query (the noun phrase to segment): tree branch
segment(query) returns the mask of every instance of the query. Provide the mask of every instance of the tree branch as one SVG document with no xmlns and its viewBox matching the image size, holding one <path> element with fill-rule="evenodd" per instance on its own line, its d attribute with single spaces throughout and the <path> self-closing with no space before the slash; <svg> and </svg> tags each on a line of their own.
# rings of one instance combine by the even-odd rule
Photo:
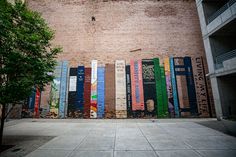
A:
<svg viewBox="0 0 236 157">
<path fill-rule="evenodd" d="M 5 116 L 5 117 L 2 118 L 6 119 L 10 112 L 11 112 L 15 105 L 13 105 Z"/>
</svg>

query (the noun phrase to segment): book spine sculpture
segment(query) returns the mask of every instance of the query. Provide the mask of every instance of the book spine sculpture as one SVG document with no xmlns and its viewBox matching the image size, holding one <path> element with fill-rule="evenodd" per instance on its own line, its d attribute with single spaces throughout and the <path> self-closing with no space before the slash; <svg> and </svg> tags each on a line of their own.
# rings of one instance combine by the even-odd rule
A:
<svg viewBox="0 0 236 157">
<path fill-rule="evenodd" d="M 50 117 L 53 118 L 58 118 L 59 112 L 59 103 L 60 97 L 59 99 L 60 90 L 61 76 L 62 62 L 58 62 L 58 63 L 54 71 L 54 75 L 55 79 L 54 77 L 51 87 L 51 94 L 50 111 Z"/>
<path fill-rule="evenodd" d="M 91 65 L 92 70 L 91 73 L 91 98 L 90 113 L 90 118 L 97 118 L 97 60 L 92 60 Z"/>
<path fill-rule="evenodd" d="M 173 97 L 172 86 L 171 79 L 170 64 L 170 59 L 171 58 L 167 57 L 165 58 L 164 59 L 164 65 L 166 80 L 167 98 L 168 96 L 168 111 L 171 118 L 174 118 L 175 116 L 174 102 Z"/>
<path fill-rule="evenodd" d="M 160 63 L 159 58 L 155 58 L 153 59 L 154 63 L 154 69 L 155 77 L 156 85 L 156 89 L 157 105 L 158 105 L 157 108 L 157 115 L 158 117 L 162 117 L 164 116 L 163 107 L 163 99 L 161 85 L 161 76 Z"/>
<path fill-rule="evenodd" d="M 91 91 L 91 68 L 85 68 L 85 72 L 84 85 L 84 118 L 90 118 L 90 107 L 91 101 L 90 103 Z"/>
<path fill-rule="evenodd" d="M 123 60 L 116 60 L 115 65 L 115 81 L 116 97 L 115 101 L 116 105 L 116 118 L 127 118 L 127 114 L 126 97 L 126 81 L 125 74 L 126 76 L 125 67 L 125 61 Z"/>
<path fill-rule="evenodd" d="M 175 57 L 174 60 L 174 66 L 176 81 L 177 85 L 178 97 L 180 110 L 181 116 L 185 117 L 189 117 L 191 114 L 190 112 L 191 110 L 189 102 L 189 99 L 187 85 L 186 71 L 184 63 L 184 58 L 182 57 Z"/>
<path fill-rule="evenodd" d="M 142 68 L 143 84 L 144 96 L 145 112 L 145 116 L 150 118 L 155 117 L 156 117 L 157 107 L 156 90 L 156 86 L 154 70 L 154 63 L 152 59 L 146 59 L 142 60 Z"/>
<path fill-rule="evenodd" d="M 68 117 L 75 117 L 76 104 L 77 92 L 77 68 L 70 68 L 69 75 L 69 83 L 68 98 L 68 107 L 67 111 L 68 113 Z"/>
<path fill-rule="evenodd" d="M 207 88 L 205 75 L 203 62 L 202 57 L 192 57 L 192 65 L 194 77 L 195 88 L 196 90 L 196 95 L 198 107 L 199 115 L 201 117 L 210 117 L 210 113 L 211 107 L 209 101 L 209 96 L 207 92 Z"/>
<path fill-rule="evenodd" d="M 105 117 L 108 118 L 115 118 L 115 65 L 113 64 L 106 64 L 105 67 Z"/>
<path fill-rule="evenodd" d="M 59 118 L 65 118 L 65 109 L 66 99 L 67 85 L 67 81 L 68 65 L 68 61 L 63 61 L 62 64 L 61 79 L 60 94 L 59 109 Z"/>
<path fill-rule="evenodd" d="M 85 70 L 84 66 L 78 66 L 77 71 L 77 92 L 76 105 L 75 114 L 75 118 L 81 118 L 83 117 L 84 107 L 84 70 Z"/>
<path fill-rule="evenodd" d="M 163 66 L 160 66 L 161 78 L 161 88 L 163 100 L 163 117 L 167 117 L 168 115 L 168 98 L 167 93 L 166 82 L 165 71 Z"/>
<path fill-rule="evenodd" d="M 40 105 L 40 118 L 50 118 L 50 96 L 51 88 L 51 84 L 49 84 L 45 86 L 43 91 L 41 92 Z"/>
<path fill-rule="evenodd" d="M 192 65 L 191 61 L 191 57 L 184 57 L 185 72 L 187 83 L 187 87 L 189 102 L 190 108 L 190 112 L 192 116 L 197 116 L 198 114 L 198 109 L 196 95 L 195 85 L 193 75 Z"/>
<path fill-rule="evenodd" d="M 180 117 L 179 105 L 178 94 L 177 88 L 176 77 L 174 67 L 174 58 L 172 57 L 170 57 L 170 64 L 171 78 L 172 88 L 173 96 L 173 100 L 174 106 L 175 116 L 176 118 Z"/>
<path fill-rule="evenodd" d="M 142 72 L 142 61 L 140 60 L 136 61 L 132 60 L 130 62 L 131 77 L 131 81 L 132 99 L 132 109 L 136 116 L 141 117 L 145 116 L 144 115 L 144 109 L 145 111 L 144 102 L 143 89 Z"/>
<path fill-rule="evenodd" d="M 41 91 L 37 88 L 36 89 L 35 101 L 34 108 L 34 118 L 39 118 L 39 114 L 40 102 Z"/>
<path fill-rule="evenodd" d="M 126 99 L 127 113 L 127 117 L 131 118 L 132 116 L 132 98 L 131 93 L 132 95 L 131 88 L 131 82 L 130 69 L 130 65 L 126 65 Z"/>
<path fill-rule="evenodd" d="M 34 114 L 34 109 L 35 101 L 36 93 L 36 89 L 34 88 L 32 92 L 30 97 L 28 99 L 28 106 L 23 109 L 23 111 L 22 115 L 26 118 L 33 118 Z"/>
<path fill-rule="evenodd" d="M 105 102 L 105 90 L 104 88 L 105 84 L 104 80 L 105 82 L 105 75 L 104 77 L 105 71 L 105 67 L 98 67 L 97 72 L 98 73 L 97 76 L 98 74 L 97 78 L 98 76 L 97 83 L 97 104 L 98 108 L 97 115 L 98 118 L 104 118 Z"/>
</svg>

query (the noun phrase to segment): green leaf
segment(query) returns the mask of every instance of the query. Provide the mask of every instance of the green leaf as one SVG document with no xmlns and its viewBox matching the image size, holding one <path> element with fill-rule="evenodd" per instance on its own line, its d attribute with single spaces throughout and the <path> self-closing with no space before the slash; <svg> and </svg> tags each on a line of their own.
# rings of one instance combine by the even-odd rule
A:
<svg viewBox="0 0 236 157">
<path fill-rule="evenodd" d="M 14 5 L 9 4 L 6 0 L 0 0 L 0 77 L 0 104 L 6 104 L 18 102 L 26 99 L 31 94 L 33 87 L 39 87 L 41 90 L 46 85 L 53 80 L 53 76 L 47 74 L 53 71 L 56 64 L 56 58 L 58 53 L 62 52 L 62 48 L 58 47 L 52 47 L 50 43 L 54 36 L 54 32 L 47 24 L 40 14 L 27 8 L 27 6 L 19 1 Z"/>
</svg>

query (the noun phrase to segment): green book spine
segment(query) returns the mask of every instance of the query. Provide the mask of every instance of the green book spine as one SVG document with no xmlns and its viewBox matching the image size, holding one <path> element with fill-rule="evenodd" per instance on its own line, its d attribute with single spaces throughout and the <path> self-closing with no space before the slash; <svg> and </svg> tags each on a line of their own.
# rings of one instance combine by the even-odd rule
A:
<svg viewBox="0 0 236 157">
<path fill-rule="evenodd" d="M 161 76 L 160 63 L 159 58 L 155 58 L 153 59 L 154 63 L 154 69 L 155 77 L 156 85 L 156 89 L 157 105 L 157 117 L 163 117 L 163 98 L 162 94 L 161 81 Z"/>
<path fill-rule="evenodd" d="M 167 91 L 166 84 L 165 71 L 163 66 L 160 66 L 161 80 L 162 97 L 163 99 L 163 113 L 162 117 L 168 117 L 168 100 Z"/>
</svg>

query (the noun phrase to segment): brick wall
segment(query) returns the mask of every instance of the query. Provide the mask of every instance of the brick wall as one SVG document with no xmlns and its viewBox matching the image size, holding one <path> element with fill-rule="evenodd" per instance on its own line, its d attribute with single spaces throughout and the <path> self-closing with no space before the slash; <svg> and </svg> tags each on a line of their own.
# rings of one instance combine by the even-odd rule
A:
<svg viewBox="0 0 236 157">
<path fill-rule="evenodd" d="M 200 30 L 200 26 L 195 3 L 193 0 L 28 0 L 28 4 L 31 9 L 41 12 L 43 16 L 52 28 L 56 30 L 54 44 L 62 46 L 64 52 L 58 56 L 58 60 L 69 60 L 71 66 L 75 66 L 83 64 L 89 67 L 91 59 L 97 59 L 99 64 L 112 63 L 117 59 L 124 59 L 128 62 L 131 58 L 140 59 L 158 57 L 162 57 L 171 55 L 176 56 L 183 56 L 188 55 L 192 56 L 201 55 L 205 56 Z M 92 16 L 95 16 L 95 21 L 92 21 Z"/>
</svg>

